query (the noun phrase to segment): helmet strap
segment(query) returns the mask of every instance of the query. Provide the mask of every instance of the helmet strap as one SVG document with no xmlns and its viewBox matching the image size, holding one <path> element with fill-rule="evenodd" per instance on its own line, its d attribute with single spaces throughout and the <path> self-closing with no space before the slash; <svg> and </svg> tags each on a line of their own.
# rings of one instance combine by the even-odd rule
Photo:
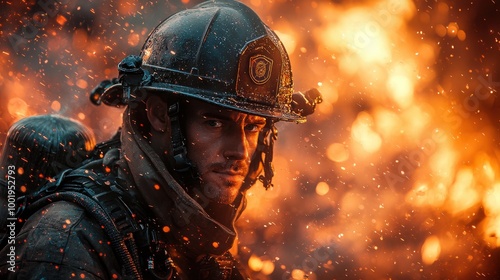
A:
<svg viewBox="0 0 500 280">
<path fill-rule="evenodd" d="M 258 142 L 257 148 L 253 156 L 248 173 L 241 191 L 245 191 L 255 184 L 257 180 L 261 181 L 266 190 L 273 186 L 272 183 L 272 179 L 274 175 L 274 170 L 272 165 L 274 141 L 277 139 L 277 129 L 274 124 L 276 121 L 268 118 L 264 129 L 260 132 Z M 259 175 L 264 170 L 264 174 L 259 176 Z"/>
<path fill-rule="evenodd" d="M 180 172 L 184 172 L 188 170 L 191 166 L 187 157 L 187 150 L 185 144 L 185 139 L 182 133 L 180 121 L 180 105 L 179 101 L 174 101 L 168 108 L 168 115 L 170 119 L 171 131 L 172 153 L 172 166 L 175 171 Z"/>
<path fill-rule="evenodd" d="M 267 119 L 266 127 L 261 139 L 260 143 L 262 151 L 261 160 L 263 164 L 264 174 L 259 176 L 258 178 L 262 183 L 266 190 L 273 186 L 272 181 L 274 174 L 274 169 L 272 164 L 273 156 L 273 151 L 274 143 L 277 138 L 278 134 L 277 128 L 274 126 L 275 120 Z"/>
<path fill-rule="evenodd" d="M 171 134 L 171 143 L 172 147 L 170 160 L 171 166 L 175 172 L 179 175 L 178 179 L 182 180 L 185 184 L 199 182 L 199 176 L 198 176 L 195 168 L 187 156 L 186 140 L 182 132 L 180 117 L 180 103 L 178 100 L 174 100 L 168 107 L 168 115 L 170 120 Z"/>
</svg>

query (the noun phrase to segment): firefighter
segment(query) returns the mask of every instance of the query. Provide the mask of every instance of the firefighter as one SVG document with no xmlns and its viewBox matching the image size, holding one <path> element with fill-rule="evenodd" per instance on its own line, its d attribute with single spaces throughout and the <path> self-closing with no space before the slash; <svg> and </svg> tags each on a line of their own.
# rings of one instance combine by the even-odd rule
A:
<svg viewBox="0 0 500 280">
<path fill-rule="evenodd" d="M 125 108 L 119 141 L 96 149 L 96 160 L 70 172 L 65 172 L 33 196 L 38 199 L 20 205 L 20 215 L 28 217 L 16 239 L 15 273 L 8 272 L 9 264 L 2 259 L 0 266 L 3 279 L 18 277 L 25 279 L 53 279 L 77 277 L 91 279 L 249 279 L 230 251 L 236 237 L 235 222 L 245 207 L 245 192 L 259 179 L 267 189 L 273 183 L 272 152 L 277 133 L 275 125 L 277 121 L 305 122 L 305 115 L 312 113 L 322 97 L 316 90 L 294 94 L 290 61 L 280 39 L 250 8 L 236 1 L 214 1 L 206 2 L 168 17 L 149 34 L 139 56 L 128 56 L 118 64 L 119 76 L 115 82 L 105 82 L 92 93 L 91 100 L 95 103 Z"/>
</svg>

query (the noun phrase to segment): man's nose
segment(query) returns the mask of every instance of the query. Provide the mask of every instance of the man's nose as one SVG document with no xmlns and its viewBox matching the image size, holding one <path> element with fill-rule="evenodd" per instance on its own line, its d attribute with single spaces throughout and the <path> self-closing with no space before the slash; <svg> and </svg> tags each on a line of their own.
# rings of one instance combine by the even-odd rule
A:
<svg viewBox="0 0 500 280">
<path fill-rule="evenodd" d="M 244 128 L 234 128 L 229 131 L 226 136 L 226 141 L 224 147 L 223 155 L 225 158 L 232 159 L 243 160 L 249 158 L 249 146 L 248 142 Z"/>
</svg>

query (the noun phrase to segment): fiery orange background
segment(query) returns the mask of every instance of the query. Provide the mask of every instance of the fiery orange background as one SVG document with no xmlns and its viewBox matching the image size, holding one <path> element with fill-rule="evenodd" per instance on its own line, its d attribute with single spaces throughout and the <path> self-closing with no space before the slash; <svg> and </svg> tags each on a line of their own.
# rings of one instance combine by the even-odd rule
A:
<svg viewBox="0 0 500 280">
<path fill-rule="evenodd" d="M 500 117 L 499 86 L 500 36 L 499 5 L 495 1 L 353 0 L 245 0 L 282 39 L 291 57 L 296 89 L 301 92 L 315 86 L 323 93 L 324 101 L 305 125 L 281 123 L 274 161 L 276 172 L 273 189 L 268 191 L 257 185 L 248 192 L 248 208 L 238 223 L 240 229 L 239 256 L 258 279 L 500 279 Z M 116 77 L 118 62 L 128 54 L 137 54 L 149 31 L 168 15 L 194 5 L 200 1 L 141 1 L 25 0 L 0 3 L 0 143 L 4 140 L 9 126 L 20 118 L 36 114 L 57 113 L 79 120 L 93 129 L 98 141 L 104 141 L 114 133 L 120 124 L 121 110 L 94 106 L 88 101 L 89 91 L 102 80 Z"/>
</svg>

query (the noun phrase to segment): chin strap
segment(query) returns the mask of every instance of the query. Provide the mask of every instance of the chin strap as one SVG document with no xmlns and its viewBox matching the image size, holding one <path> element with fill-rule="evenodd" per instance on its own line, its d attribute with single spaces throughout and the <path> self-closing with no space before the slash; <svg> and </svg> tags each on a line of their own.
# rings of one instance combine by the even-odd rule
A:
<svg viewBox="0 0 500 280">
<path fill-rule="evenodd" d="M 172 156 L 171 164 L 174 170 L 178 172 L 186 172 L 192 166 L 189 162 L 187 155 L 187 151 L 185 143 L 185 139 L 182 133 L 180 121 L 180 101 L 174 101 L 168 108 L 168 115 L 170 119 L 171 127 Z"/>
<path fill-rule="evenodd" d="M 277 129 L 274 124 L 274 121 L 268 119 L 266 125 L 266 129 L 264 133 L 262 133 L 262 138 L 261 142 L 262 150 L 261 160 L 263 165 L 264 175 L 259 175 L 258 179 L 262 182 L 263 185 L 266 190 L 273 186 L 272 181 L 274 174 L 274 169 L 272 164 L 273 156 L 273 151 L 274 143 L 277 139 L 278 133 Z"/>
<path fill-rule="evenodd" d="M 187 154 L 186 140 L 182 132 L 181 123 L 181 105 L 179 100 L 175 100 L 173 101 L 169 101 L 168 113 L 170 121 L 171 131 L 171 143 L 172 147 L 171 152 L 171 156 L 169 157 L 170 165 L 173 170 L 177 174 L 176 178 L 184 183 L 185 186 L 199 184 L 200 180 L 197 170 L 188 157 Z"/>
<path fill-rule="evenodd" d="M 273 156 L 273 147 L 278 134 L 277 129 L 275 126 L 275 121 L 271 119 L 267 119 L 266 125 L 259 135 L 257 149 L 250 164 L 250 168 L 241 191 L 247 190 L 258 181 L 257 180 L 261 181 L 266 190 L 273 186 L 272 183 L 272 179 L 274 175 L 274 169 L 272 164 Z M 264 171 L 264 175 L 260 175 L 262 171 Z"/>
</svg>

